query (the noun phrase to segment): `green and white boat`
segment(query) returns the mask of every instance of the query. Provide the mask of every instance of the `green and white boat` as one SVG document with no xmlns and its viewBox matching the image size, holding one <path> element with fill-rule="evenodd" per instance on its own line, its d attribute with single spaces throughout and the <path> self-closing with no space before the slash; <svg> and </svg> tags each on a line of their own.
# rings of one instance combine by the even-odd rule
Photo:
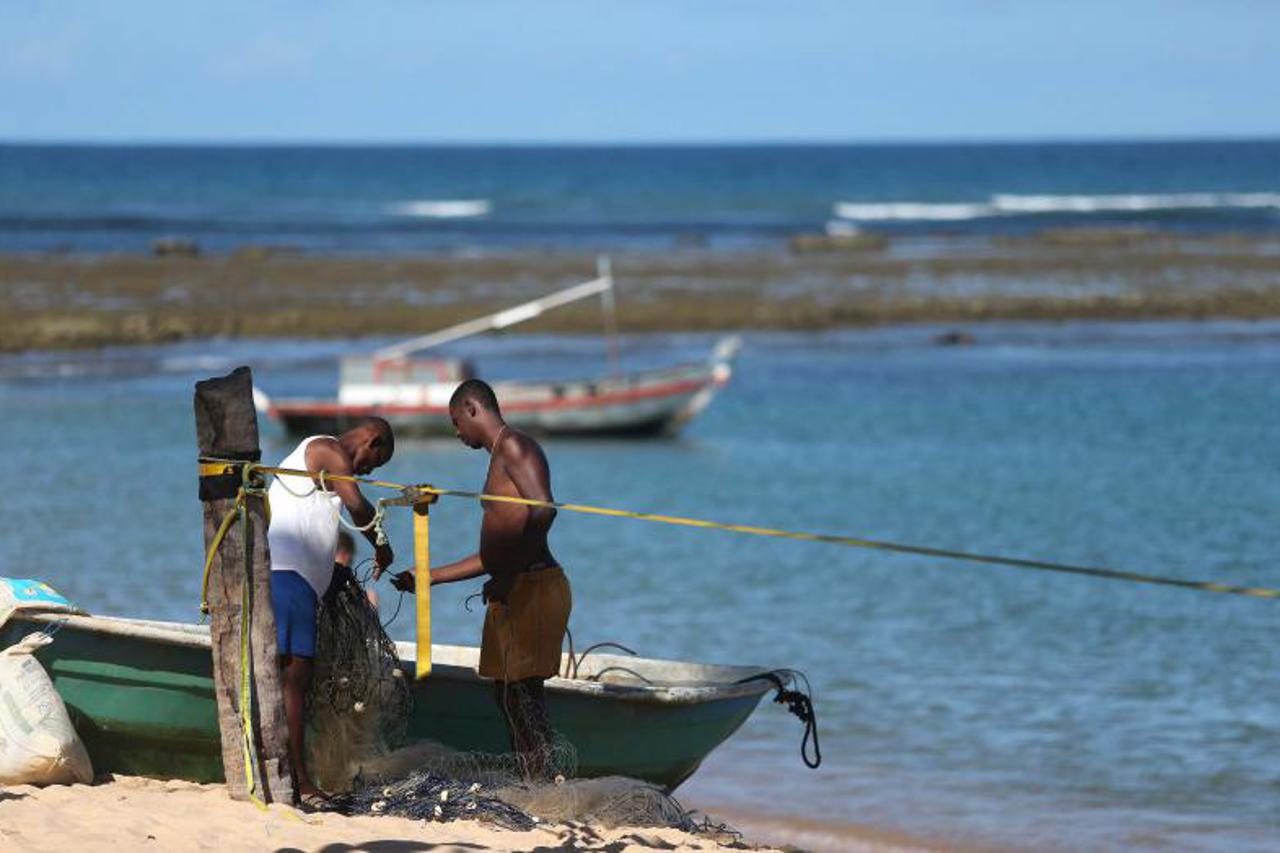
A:
<svg viewBox="0 0 1280 853">
<path fill-rule="evenodd" d="M 209 633 L 203 625 L 18 610 L 0 628 L 0 649 L 35 631 L 56 631 L 54 641 L 37 654 L 65 702 L 97 771 L 214 783 L 223 779 Z M 554 678 L 547 682 L 550 712 L 557 728 L 577 750 L 579 776 L 625 775 L 674 789 L 697 769 L 704 758 L 743 724 L 772 685 L 764 681 L 737 682 L 762 672 L 760 668 L 710 665 L 592 653 L 581 665 L 576 678 Z M 477 676 L 478 648 L 435 644 L 431 677 L 413 686 L 414 705 L 407 732 L 410 742 L 431 740 L 459 750 L 500 753 L 510 749 L 489 682 Z M 397 647 L 406 672 L 413 672 L 414 646 L 401 642 Z"/>
</svg>

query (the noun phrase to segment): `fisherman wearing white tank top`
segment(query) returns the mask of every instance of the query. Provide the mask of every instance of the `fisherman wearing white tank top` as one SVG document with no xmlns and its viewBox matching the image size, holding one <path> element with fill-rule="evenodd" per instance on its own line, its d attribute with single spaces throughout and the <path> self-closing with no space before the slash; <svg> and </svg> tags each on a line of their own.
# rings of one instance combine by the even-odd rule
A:
<svg viewBox="0 0 1280 853">
<path fill-rule="evenodd" d="M 270 546 L 272 570 L 276 572 L 294 572 L 308 583 L 317 597 L 323 597 L 331 581 L 336 548 L 341 500 L 335 492 L 321 490 L 309 477 L 281 475 L 276 477 L 268 490 L 272 514 L 268 535 Z M 317 439 L 337 441 L 331 436 L 313 436 L 304 440 L 278 467 L 288 469 L 308 470 L 305 451 Z M 281 653 L 288 653 L 288 644 L 282 644 Z"/>
<path fill-rule="evenodd" d="M 355 526 L 369 528 L 362 532 L 375 548 L 375 581 L 395 559 L 389 544 L 379 545 L 372 523 L 375 511 L 355 482 L 325 480 L 321 475 L 365 475 L 390 460 L 394 450 L 394 436 L 388 423 L 380 418 L 368 418 L 339 437 L 310 436 L 276 467 L 309 471 L 311 476 L 277 475 L 268 492 L 272 515 L 268 531 L 272 571 L 271 585 L 289 737 L 289 750 L 302 805 L 322 809 L 327 798 L 313 783 L 306 769 L 303 738 L 305 727 L 304 705 L 312 674 L 318 605 L 332 581 L 340 512 L 345 508 Z"/>
</svg>

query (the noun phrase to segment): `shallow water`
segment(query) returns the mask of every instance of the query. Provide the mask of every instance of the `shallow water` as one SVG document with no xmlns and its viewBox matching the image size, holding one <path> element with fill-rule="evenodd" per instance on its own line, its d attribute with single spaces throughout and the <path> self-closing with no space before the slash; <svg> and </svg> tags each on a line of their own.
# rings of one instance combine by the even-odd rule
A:
<svg viewBox="0 0 1280 853">
<path fill-rule="evenodd" d="M 816 773 L 800 766 L 796 721 L 768 702 L 680 793 L 683 800 L 898 829 L 929 838 L 1028 848 L 1170 847 L 1221 850 L 1280 845 L 1280 688 L 1276 681 L 1276 603 L 563 514 L 552 545 L 572 575 L 577 643 L 617 640 L 647 655 L 802 668 L 816 689 L 825 764 Z M 1277 551 L 1280 324 L 1006 325 L 977 328 L 978 346 L 931 347 L 931 328 L 749 337 L 733 383 L 682 439 L 668 442 L 548 442 L 557 495 L 563 499 L 1237 582 L 1280 585 Z M 41 576 L 95 613 L 196 620 L 202 535 L 192 463 L 191 382 L 247 361 L 268 393 L 324 393 L 334 381 L 334 343 L 211 342 L 90 354 L 0 358 L 0 441 L 11 461 L 0 501 L 3 574 Z M 603 350 L 599 340 L 512 336 L 476 343 L 468 351 L 487 375 L 553 375 L 593 370 Z M 469 487 L 480 484 L 486 457 L 443 441 L 400 446 L 386 477 Z M 441 561 L 467 552 L 479 528 L 475 505 L 449 501 L 433 515 L 433 554 Z M 434 625 L 441 642 L 477 643 L 481 616 L 462 607 L 472 583 L 436 593 Z M 700 356 L 709 338 L 667 336 L 630 341 L 636 364 Z M 403 560 L 411 553 L 407 519 L 396 517 L 389 530 Z M 290 448 L 268 427 L 265 456 L 279 459 Z M 408 606 L 392 626 L 399 639 L 412 636 Z M 397 597 L 384 586 L 383 613 L 392 616 Z"/>
</svg>

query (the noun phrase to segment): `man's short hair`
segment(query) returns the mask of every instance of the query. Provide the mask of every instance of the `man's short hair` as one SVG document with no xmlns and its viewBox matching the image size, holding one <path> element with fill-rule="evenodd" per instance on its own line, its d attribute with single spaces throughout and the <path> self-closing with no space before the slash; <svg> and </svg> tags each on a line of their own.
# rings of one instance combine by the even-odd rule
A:
<svg viewBox="0 0 1280 853">
<path fill-rule="evenodd" d="M 341 530 L 338 532 L 336 552 L 341 552 L 345 551 L 354 555 L 355 551 L 355 542 L 353 536 L 345 530 Z"/>
<path fill-rule="evenodd" d="M 390 423 L 381 417 L 373 416 L 363 418 L 358 424 L 357 429 L 362 428 L 373 432 L 380 441 L 381 445 L 387 449 L 389 459 L 394 450 L 395 445 L 394 434 Z"/>
<path fill-rule="evenodd" d="M 450 408 L 460 405 L 466 401 L 471 400 L 481 407 L 496 414 L 500 414 L 500 408 L 495 394 L 491 386 L 485 381 L 473 378 L 467 380 L 460 384 L 454 392 L 450 400 Z"/>
</svg>

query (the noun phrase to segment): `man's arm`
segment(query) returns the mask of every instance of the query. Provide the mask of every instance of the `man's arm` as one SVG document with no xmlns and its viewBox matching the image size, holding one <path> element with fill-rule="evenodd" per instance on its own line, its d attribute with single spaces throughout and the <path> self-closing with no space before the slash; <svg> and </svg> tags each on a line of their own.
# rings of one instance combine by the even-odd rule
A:
<svg viewBox="0 0 1280 853">
<path fill-rule="evenodd" d="M 553 502 L 554 498 L 551 491 L 549 467 L 545 456 L 540 447 L 530 439 L 512 436 L 500 449 L 503 465 L 521 497 L 542 502 Z M 524 533 L 545 535 L 557 515 L 557 510 L 553 507 L 529 506 L 524 527 Z"/>
<path fill-rule="evenodd" d="M 368 527 L 361 532 L 374 548 L 375 565 L 373 579 L 377 580 L 381 574 L 394 560 L 394 554 L 389 545 L 378 545 L 376 528 L 370 526 L 375 514 L 374 508 L 364 496 L 355 482 L 345 481 L 326 481 L 326 483 L 340 499 L 353 523 L 360 527 Z M 350 461 L 335 440 L 318 440 L 308 446 L 306 455 L 308 470 L 317 475 L 322 471 L 327 474 L 345 475 L 349 476 L 355 474 Z"/>
<path fill-rule="evenodd" d="M 432 585 L 468 580 L 483 575 L 486 571 L 477 553 L 452 563 L 430 569 L 430 580 Z M 415 591 L 415 582 L 416 566 L 394 576 L 392 582 L 396 589 L 411 593 Z"/>
</svg>

